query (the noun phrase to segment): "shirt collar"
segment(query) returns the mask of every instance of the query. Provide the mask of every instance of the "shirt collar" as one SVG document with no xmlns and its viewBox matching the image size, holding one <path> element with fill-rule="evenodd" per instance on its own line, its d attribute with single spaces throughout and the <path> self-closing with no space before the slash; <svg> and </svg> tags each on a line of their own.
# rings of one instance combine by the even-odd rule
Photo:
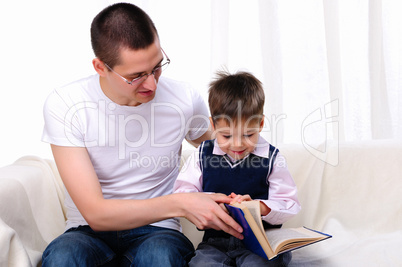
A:
<svg viewBox="0 0 402 267">
<path fill-rule="evenodd" d="M 257 144 L 255 148 L 251 153 L 257 156 L 261 157 L 268 158 L 269 150 L 269 144 L 263 137 L 259 136 L 259 138 Z M 222 151 L 217 142 L 215 138 L 214 143 L 214 148 L 212 153 L 215 155 L 220 155 L 222 156 L 226 154 Z"/>
</svg>

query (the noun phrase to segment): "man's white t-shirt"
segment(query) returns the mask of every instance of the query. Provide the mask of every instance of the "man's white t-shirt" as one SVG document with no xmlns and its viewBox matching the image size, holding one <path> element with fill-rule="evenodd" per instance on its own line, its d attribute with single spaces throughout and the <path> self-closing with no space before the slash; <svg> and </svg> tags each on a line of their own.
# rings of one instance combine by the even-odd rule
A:
<svg viewBox="0 0 402 267">
<path fill-rule="evenodd" d="M 184 138 L 191 140 L 197 139 L 206 131 L 209 125 L 209 117 L 207 108 L 201 96 L 187 84 L 160 77 L 154 100 L 137 106 L 120 106 L 109 99 L 100 88 L 99 75 L 94 75 L 54 90 L 48 97 L 44 106 L 44 115 L 45 123 L 42 140 L 49 143 L 60 146 L 79 147 L 86 147 L 102 188 L 104 199 L 148 199 L 172 193 L 174 183 L 179 171 L 181 145 Z M 65 204 L 67 209 L 67 229 L 87 224 L 70 197 L 67 192 Z M 180 225 L 177 219 L 173 218 L 152 224 L 152 225 L 180 230 Z"/>
</svg>

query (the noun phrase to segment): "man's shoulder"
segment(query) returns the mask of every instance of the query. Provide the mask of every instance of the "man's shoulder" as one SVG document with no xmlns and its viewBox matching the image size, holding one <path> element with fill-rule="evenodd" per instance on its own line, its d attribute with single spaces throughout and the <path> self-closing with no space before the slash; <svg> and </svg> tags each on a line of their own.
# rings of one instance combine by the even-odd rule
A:
<svg viewBox="0 0 402 267">
<path fill-rule="evenodd" d="M 62 86 L 54 89 L 48 96 L 47 102 L 52 101 L 62 101 L 67 104 L 75 104 L 79 102 L 91 101 L 92 99 L 91 95 L 97 93 L 94 87 L 99 86 L 97 83 L 98 79 L 98 75 L 92 75 L 87 77 L 77 80 Z"/>
<path fill-rule="evenodd" d="M 100 86 L 99 83 L 99 75 L 95 74 L 90 76 L 79 79 L 57 88 L 54 90 L 60 93 L 70 94 L 86 92 L 87 91 L 92 90 L 92 88 L 96 86 Z"/>
<path fill-rule="evenodd" d="M 160 86 L 169 87 L 177 87 L 178 89 L 182 89 L 191 88 L 190 84 L 187 82 L 173 79 L 168 77 L 162 76 L 161 76 L 158 82 L 159 87 Z"/>
<path fill-rule="evenodd" d="M 175 98 L 183 99 L 186 98 L 192 99 L 190 98 L 198 97 L 199 93 L 192 87 L 190 83 L 169 78 L 165 77 L 161 77 L 158 82 L 158 89 L 160 94 L 166 95 Z"/>
</svg>

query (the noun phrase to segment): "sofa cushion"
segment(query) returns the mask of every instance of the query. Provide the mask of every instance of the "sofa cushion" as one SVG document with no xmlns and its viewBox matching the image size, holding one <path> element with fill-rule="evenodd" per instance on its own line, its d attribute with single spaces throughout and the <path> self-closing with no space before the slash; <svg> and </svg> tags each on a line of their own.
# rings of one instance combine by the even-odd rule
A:
<svg viewBox="0 0 402 267">
<path fill-rule="evenodd" d="M 334 236 L 331 239 L 293 252 L 293 265 L 298 266 L 402 266 L 399 249 L 402 245 L 402 202 L 400 198 L 402 191 L 402 164 L 400 164 L 402 156 L 402 143 L 389 140 L 376 141 L 330 144 L 316 148 L 319 157 L 302 145 L 283 146 L 280 150 L 285 156 L 298 188 L 302 211 L 293 219 L 283 226 L 288 227 L 294 227 L 302 225 L 326 232 Z M 331 158 L 326 162 L 327 157 Z"/>
</svg>

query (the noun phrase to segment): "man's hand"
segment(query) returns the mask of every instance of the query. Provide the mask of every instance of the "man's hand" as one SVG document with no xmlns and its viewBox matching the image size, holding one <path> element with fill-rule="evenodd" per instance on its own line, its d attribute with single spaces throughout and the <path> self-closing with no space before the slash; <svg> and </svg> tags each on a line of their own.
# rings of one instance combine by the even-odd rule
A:
<svg viewBox="0 0 402 267">
<path fill-rule="evenodd" d="M 230 203 L 232 199 L 226 195 L 220 194 L 198 193 L 183 193 L 174 195 L 180 196 L 180 200 L 183 204 L 184 216 L 190 221 L 199 229 L 203 230 L 208 229 L 222 230 L 239 239 L 243 239 L 243 235 L 241 234 L 243 230 L 240 225 L 219 206 L 220 203 Z"/>
</svg>

